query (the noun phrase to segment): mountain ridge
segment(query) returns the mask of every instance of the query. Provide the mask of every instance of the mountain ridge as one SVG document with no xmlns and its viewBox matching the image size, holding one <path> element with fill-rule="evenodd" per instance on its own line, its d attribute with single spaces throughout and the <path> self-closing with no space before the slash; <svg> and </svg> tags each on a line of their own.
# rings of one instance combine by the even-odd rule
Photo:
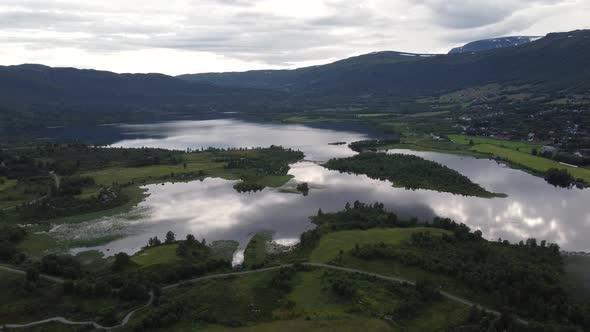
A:
<svg viewBox="0 0 590 332">
<path fill-rule="evenodd" d="M 457 54 L 471 52 L 479 52 L 486 51 L 494 49 L 517 46 L 532 42 L 537 40 L 543 38 L 542 36 L 507 36 L 503 37 L 500 37 L 484 39 L 470 42 L 462 46 L 456 47 L 450 50 L 448 54 Z"/>
<path fill-rule="evenodd" d="M 588 81 L 590 74 L 590 30 L 577 30 L 569 32 L 549 34 L 545 37 L 532 42 L 517 46 L 490 50 L 482 52 L 445 55 L 404 57 L 402 52 L 380 52 L 367 54 L 338 61 L 327 65 L 288 70 L 253 71 L 238 73 L 210 73 L 179 76 L 183 79 L 195 82 L 206 82 L 222 86 L 238 86 L 276 89 L 304 95 L 317 94 L 337 94 L 356 97 L 380 95 L 390 96 L 430 94 L 462 89 L 470 86 L 497 83 L 504 85 L 523 84 L 530 84 L 543 89 L 580 90 L 587 91 L 590 87 Z"/>
<path fill-rule="evenodd" d="M 577 30 L 569 32 L 549 34 L 545 37 L 523 45 L 480 52 L 446 55 L 418 54 L 390 51 L 375 52 L 340 60 L 329 64 L 289 70 L 260 70 L 246 72 L 191 74 L 174 77 L 162 74 L 119 74 L 91 69 L 55 68 L 39 65 L 0 66 L 0 107 L 13 105 L 36 106 L 50 105 L 54 108 L 96 105 L 138 105 L 151 108 L 161 105 L 188 105 L 201 109 L 214 109 L 218 107 L 263 108 L 272 107 L 303 107 L 300 105 L 336 105 L 388 103 L 425 96 L 438 95 L 470 87 L 496 83 L 502 85 L 529 85 L 531 90 L 589 92 L 590 88 L 590 30 Z"/>
</svg>

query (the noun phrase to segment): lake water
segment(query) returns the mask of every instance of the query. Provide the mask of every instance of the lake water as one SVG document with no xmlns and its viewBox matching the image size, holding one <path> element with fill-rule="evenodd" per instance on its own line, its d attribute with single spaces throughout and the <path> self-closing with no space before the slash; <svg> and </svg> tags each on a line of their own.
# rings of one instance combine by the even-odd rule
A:
<svg viewBox="0 0 590 332">
<path fill-rule="evenodd" d="M 171 122 L 156 124 L 119 126 L 120 130 L 130 138 L 116 142 L 113 146 L 132 147 L 153 147 L 177 149 L 216 147 L 254 147 L 275 144 L 302 150 L 306 155 L 306 161 L 291 165 L 290 173 L 298 182 L 308 182 L 311 188 L 309 195 L 283 193 L 276 189 L 266 189 L 257 193 L 237 193 L 233 188 L 234 181 L 213 178 L 187 183 L 170 183 L 146 186 L 150 196 L 129 214 L 76 225 L 61 226 L 56 232 L 85 236 L 92 234 L 122 237 L 105 245 L 93 248 L 112 254 L 120 251 L 135 252 L 147 243 L 148 238 L 156 235 L 161 238 L 170 229 L 180 238 L 190 233 L 209 242 L 216 240 L 237 240 L 243 248 L 251 236 L 258 231 L 273 231 L 275 240 L 281 243 L 291 244 L 296 242 L 300 234 L 311 227 L 308 217 L 317 213 L 320 208 L 325 212 L 342 210 L 346 202 L 383 202 L 387 208 L 404 217 L 417 216 L 421 221 L 429 220 L 436 215 L 466 223 L 473 229 L 481 229 L 488 240 L 500 238 L 517 241 L 532 237 L 558 243 L 565 250 L 590 251 L 590 190 L 553 188 L 542 179 L 521 171 L 510 169 L 491 160 L 427 152 L 417 152 L 406 150 L 390 151 L 390 153 L 408 153 L 441 163 L 462 173 L 491 192 L 504 193 L 509 197 L 489 199 L 461 196 L 425 190 L 414 191 L 391 187 L 391 183 L 325 169 L 317 164 L 330 158 L 355 155 L 346 145 L 335 146 L 327 143 L 342 141 L 349 142 L 371 138 L 375 134 L 360 128 L 337 125 L 315 126 L 249 123 L 237 120 L 219 120 Z M 87 249 L 78 247 L 74 252 Z"/>
</svg>

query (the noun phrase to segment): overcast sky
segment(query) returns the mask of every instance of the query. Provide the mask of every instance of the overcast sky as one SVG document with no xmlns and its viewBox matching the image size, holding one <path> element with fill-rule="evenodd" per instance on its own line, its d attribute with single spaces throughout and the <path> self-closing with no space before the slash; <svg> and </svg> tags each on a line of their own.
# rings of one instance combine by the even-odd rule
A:
<svg viewBox="0 0 590 332">
<path fill-rule="evenodd" d="M 381 50 L 392 50 L 420 53 L 446 53 L 450 48 L 472 40 L 509 35 L 544 35 L 548 32 L 590 28 L 590 0 L 53 0 L 0 0 L 0 65 L 29 63 L 109 70 L 117 72 L 158 72 L 174 74 L 219 71 L 238 71 L 266 68 L 290 68 L 323 63 L 350 56 Z"/>
</svg>

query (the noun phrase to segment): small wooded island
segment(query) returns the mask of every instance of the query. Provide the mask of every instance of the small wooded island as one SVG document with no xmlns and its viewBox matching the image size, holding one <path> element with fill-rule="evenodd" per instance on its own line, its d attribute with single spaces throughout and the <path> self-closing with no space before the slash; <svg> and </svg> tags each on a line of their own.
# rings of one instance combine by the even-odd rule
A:
<svg viewBox="0 0 590 332">
<path fill-rule="evenodd" d="M 412 155 L 377 153 L 363 153 L 348 158 L 332 159 L 323 165 L 327 168 L 344 172 L 358 174 L 364 174 L 374 179 L 391 181 L 394 186 L 409 189 L 426 189 L 468 196 L 475 196 L 488 198 L 495 197 L 504 197 L 504 194 L 491 193 L 458 172 L 443 165 Z"/>
</svg>

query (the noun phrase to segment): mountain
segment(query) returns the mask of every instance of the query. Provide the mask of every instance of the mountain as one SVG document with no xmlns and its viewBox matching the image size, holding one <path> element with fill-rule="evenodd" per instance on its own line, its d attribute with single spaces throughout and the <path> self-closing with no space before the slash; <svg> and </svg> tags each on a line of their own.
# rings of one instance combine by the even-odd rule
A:
<svg viewBox="0 0 590 332">
<path fill-rule="evenodd" d="M 218 102 L 224 103 L 234 98 L 242 99 L 261 95 L 259 91 L 243 88 L 226 88 L 207 83 L 188 82 L 175 77 L 159 74 L 118 74 L 106 71 L 86 70 L 71 68 L 55 68 L 39 65 L 27 64 L 16 66 L 0 66 L 0 105 L 9 104 L 25 105 L 36 104 L 69 105 L 135 105 L 211 103 Z M 269 95 L 266 91 L 261 94 Z"/>
<path fill-rule="evenodd" d="M 590 88 L 590 30 L 578 30 L 564 33 L 553 33 L 535 41 L 517 46 L 490 50 L 481 52 L 446 55 L 424 55 L 395 52 L 378 52 L 343 60 L 326 65 L 290 70 L 274 70 L 209 74 L 183 75 L 182 79 L 194 82 L 205 82 L 227 87 L 242 87 L 272 89 L 289 92 L 291 96 L 304 97 L 308 100 L 315 98 L 346 103 L 351 101 L 367 103 L 378 100 L 383 101 L 444 93 L 470 87 L 495 83 L 503 85 L 530 85 L 530 90 L 588 92 Z"/>
<path fill-rule="evenodd" d="M 210 73 L 181 75 L 177 77 L 191 82 L 212 83 L 221 86 L 236 86 L 256 88 L 287 90 L 294 86 L 296 81 L 301 81 L 307 79 L 313 80 L 313 76 L 318 76 L 323 74 L 330 75 L 331 72 L 343 70 L 360 69 L 364 66 L 369 65 L 389 64 L 398 63 L 406 63 L 415 61 L 425 57 L 429 57 L 434 55 L 428 55 L 405 53 L 389 51 L 375 52 L 334 62 L 327 65 L 308 67 L 292 70 L 256 70 L 243 72 Z"/>
<path fill-rule="evenodd" d="M 488 39 L 480 40 L 468 43 L 460 47 L 453 48 L 448 54 L 453 54 L 474 52 L 478 52 L 502 48 L 522 45 L 543 38 L 536 36 L 513 36 L 509 37 L 503 37 Z"/>
<path fill-rule="evenodd" d="M 283 109 L 284 93 L 274 91 L 237 87 L 225 88 L 208 83 L 188 82 L 178 78 L 160 74 L 117 74 L 111 72 L 70 68 L 53 68 L 45 66 L 28 64 L 16 66 L 0 66 L 0 137 L 16 137 L 37 136 L 46 126 L 61 126 L 74 123 L 92 125 L 109 123 L 159 121 L 181 117 L 188 117 L 203 113 L 237 110 L 245 112 L 257 112 L 270 109 L 277 104 Z"/>
<path fill-rule="evenodd" d="M 389 108 L 393 106 L 413 104 L 416 99 L 494 83 L 503 86 L 526 86 L 528 91 L 556 94 L 579 93 L 590 94 L 590 30 L 579 30 L 570 32 L 550 34 L 543 38 L 522 45 L 485 51 L 444 55 L 416 54 L 388 51 L 353 57 L 325 65 L 289 70 L 262 70 L 246 72 L 197 74 L 175 77 L 159 74 L 117 74 L 111 72 L 70 68 L 54 68 L 38 65 L 0 66 L 0 134 L 2 128 L 15 130 L 37 123 L 87 121 L 121 121 L 127 117 L 143 120 L 149 115 L 176 114 L 229 110 L 253 113 L 340 107 L 361 106 Z"/>
</svg>

